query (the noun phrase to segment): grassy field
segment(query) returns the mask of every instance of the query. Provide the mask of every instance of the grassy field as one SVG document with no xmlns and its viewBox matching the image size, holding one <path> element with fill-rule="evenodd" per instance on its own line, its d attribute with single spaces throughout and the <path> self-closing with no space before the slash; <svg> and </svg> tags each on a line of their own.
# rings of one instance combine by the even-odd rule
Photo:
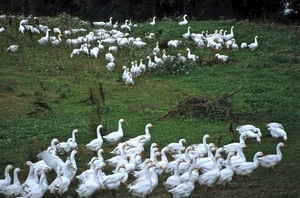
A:
<svg viewBox="0 0 300 198">
<path fill-rule="evenodd" d="M 58 27 L 62 30 L 74 28 L 87 28 L 87 32 L 62 37 L 62 43 L 56 47 L 50 44 L 40 45 L 37 41 L 44 33 L 31 35 L 18 33 L 18 24 L 21 18 L 13 18 L 11 27 L 6 19 L 1 19 L 0 26 L 6 28 L 0 35 L 0 165 L 0 177 L 3 178 L 4 169 L 8 164 L 25 169 L 19 176 L 22 183 L 27 176 L 28 168 L 22 165 L 28 160 L 37 161 L 36 155 L 47 148 L 54 137 L 64 142 L 71 136 L 71 132 L 77 127 L 80 131 L 76 136 L 80 152 L 76 157 L 79 174 L 88 168 L 87 164 L 95 154 L 87 150 L 84 145 L 91 141 L 96 135 L 95 131 L 98 124 L 103 124 L 102 136 L 117 129 L 118 120 L 122 118 L 126 120 L 123 126 L 125 140 L 144 133 L 144 128 L 147 123 L 151 123 L 155 126 L 151 130 L 152 139 L 145 149 L 144 158 L 149 157 L 149 147 L 152 142 L 158 143 L 160 149 L 172 142 L 185 138 L 188 144 L 201 143 L 204 133 L 213 136 L 209 141 L 222 146 L 232 141 L 238 141 L 238 134 L 229 131 L 230 123 L 234 128 L 243 124 L 252 124 L 261 129 L 263 135 L 261 145 L 254 141 L 247 141 L 248 148 L 244 151 L 248 161 L 252 160 L 254 153 L 261 151 L 265 154 L 275 153 L 275 146 L 280 140 L 272 139 L 265 125 L 272 121 L 282 123 L 288 135 L 287 147 L 283 148 L 283 160 L 275 168 L 275 174 L 269 174 L 267 170 L 260 167 L 253 172 L 249 181 L 235 177 L 226 191 L 223 187 L 214 187 L 214 192 L 206 192 L 204 187 L 195 182 L 195 189 L 190 197 L 300 197 L 299 150 L 300 108 L 299 104 L 300 92 L 300 49 L 299 28 L 273 24 L 259 24 L 246 21 L 188 21 L 192 34 L 208 30 L 210 34 L 219 29 L 229 30 L 234 25 L 234 36 L 238 44 L 243 42 L 252 43 L 257 34 L 259 46 L 253 51 L 240 49 L 236 51 L 223 49 L 218 51 L 197 47 L 191 39 L 185 40 L 181 37 L 187 30 L 187 26 L 179 26 L 178 21 L 166 19 L 157 22 L 156 26 L 150 26 L 148 22 L 142 23 L 132 29 L 129 36 L 139 37 L 148 44 L 143 48 L 138 49 L 131 45 L 120 49 L 114 54 L 116 58 L 116 69 L 110 73 L 106 68 L 107 62 L 104 57 L 109 45 L 97 58 L 82 54 L 69 58 L 74 47 L 67 44 L 66 39 L 85 35 L 92 30 L 91 25 L 76 18 L 63 15 L 55 18 L 42 17 L 41 23 L 51 28 Z M 177 48 L 165 50 L 171 55 L 181 54 L 187 56 L 186 48 L 190 48 L 192 53 L 200 57 L 196 63 L 188 61 L 184 64 L 174 64 L 169 63 L 153 72 L 148 72 L 134 79 L 135 84 L 131 89 L 126 87 L 122 79 L 122 65 L 130 66 L 130 62 L 142 59 L 147 64 L 146 56 L 150 55 L 157 41 L 163 46 L 167 41 L 176 39 L 183 41 Z M 161 117 L 174 108 L 181 102 L 192 96 L 207 99 L 210 107 L 224 108 L 223 114 L 210 109 L 210 113 L 205 114 L 201 111 L 183 111 L 180 116 Z M 169 175 L 162 175 L 159 179 L 159 184 L 149 197 L 170 197 L 162 184 Z M 229 55 L 228 64 L 221 64 L 214 61 L 215 53 Z M 75 197 L 78 183 L 75 179 L 64 197 Z M 117 192 L 117 197 L 132 197 L 124 184 Z M 103 146 L 105 160 L 113 156 L 109 153 L 114 148 L 105 142 Z M 6 52 L 7 47 L 17 43 L 20 47 L 16 53 Z M 144 38 L 152 32 L 158 33 L 161 29 L 162 34 L 152 39 Z M 233 94 L 225 99 L 229 106 L 216 102 L 220 98 Z M 47 178 L 49 185 L 56 176 L 52 171 Z M 109 191 L 98 197 L 112 197 Z M 37 106 L 36 103 L 45 104 L 48 106 Z M 51 197 L 48 191 L 44 197 Z M 127 183 L 134 181 L 132 176 Z M 50 36 L 58 36 L 52 32 Z M 98 43 L 92 43 L 93 48 Z M 105 171 L 110 174 L 110 168 Z"/>
</svg>

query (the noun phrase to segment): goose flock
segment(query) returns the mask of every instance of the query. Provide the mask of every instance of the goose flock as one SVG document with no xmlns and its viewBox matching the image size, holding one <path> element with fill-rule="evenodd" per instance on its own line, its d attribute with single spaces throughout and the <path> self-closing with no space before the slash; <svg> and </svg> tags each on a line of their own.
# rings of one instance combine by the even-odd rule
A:
<svg viewBox="0 0 300 198">
<path fill-rule="evenodd" d="M 65 42 L 69 45 L 77 47 L 71 51 L 70 55 L 71 59 L 80 54 L 85 54 L 98 59 L 104 56 L 107 61 L 106 69 L 111 72 L 117 69 L 123 69 L 122 79 L 125 85 L 131 88 L 133 87 L 135 78 L 145 73 L 154 71 L 165 64 L 165 62 L 170 62 L 175 64 L 179 62 L 184 62 L 187 64 L 195 62 L 199 60 L 199 55 L 192 53 L 192 46 L 187 46 L 185 52 L 178 52 L 172 55 L 167 54 L 170 48 L 176 48 L 180 45 L 189 45 L 192 41 L 200 48 L 207 48 L 216 51 L 214 57 L 217 62 L 222 63 L 227 63 L 229 59 L 228 55 L 220 54 L 222 49 L 231 49 L 234 51 L 241 49 L 246 49 L 255 50 L 258 46 L 258 36 L 254 36 L 254 42 L 249 44 L 242 42 L 239 47 L 234 36 L 234 26 L 231 27 L 228 34 L 225 29 L 215 30 L 213 34 L 209 34 L 208 30 L 197 33 L 190 33 L 193 28 L 190 24 L 187 28 L 187 32 L 182 34 L 182 39 L 168 40 L 168 49 L 160 49 L 158 40 L 153 47 L 153 51 L 149 51 L 147 56 L 143 57 L 138 57 L 138 59 L 130 61 L 127 65 L 116 65 L 116 60 L 120 57 L 115 57 L 117 51 L 127 46 L 132 46 L 139 50 L 145 48 L 149 39 L 156 39 L 158 34 L 152 32 L 144 38 L 131 36 L 132 28 L 138 28 L 138 24 L 134 24 L 129 20 L 125 20 L 124 24 L 119 26 L 117 22 L 113 24 L 113 16 L 107 21 L 92 22 L 93 26 L 93 30 L 89 32 L 86 28 L 76 28 L 63 31 L 56 27 L 51 29 L 46 25 L 40 24 L 38 17 L 34 17 L 35 24 L 29 24 L 31 20 L 27 19 L 20 20 L 19 26 L 19 30 L 23 35 L 27 30 L 34 34 L 43 34 L 45 35 L 36 41 L 42 45 L 49 43 L 53 45 L 58 45 L 62 43 L 62 37 L 66 37 Z M 185 13 L 182 21 L 177 23 L 181 26 L 186 26 L 189 24 Z M 7 48 L 7 51 L 16 52 L 20 47 L 15 44 Z M 157 24 L 155 15 L 149 25 L 154 26 Z M 51 31 L 58 36 L 50 36 Z M 148 64 L 143 63 L 144 59 L 147 59 Z M 1 27 L 0 32 L 6 31 Z M 140 60 L 140 64 L 137 64 L 137 60 Z M 71 38 L 74 34 L 76 38 Z M 77 34 L 84 34 L 79 36 Z"/>
<path fill-rule="evenodd" d="M 122 124 L 126 121 L 120 118 L 117 130 L 104 136 L 100 135 L 103 125 L 99 124 L 96 131 L 97 138 L 85 143 L 86 150 L 97 154 L 87 162 L 90 167 L 79 174 L 75 156 L 79 152 L 75 135 L 81 131 L 75 128 L 72 132 L 72 137 L 61 143 L 57 138 L 53 139 L 49 147 L 44 151 L 38 154 L 39 161 L 35 162 L 28 161 L 23 164 L 29 167 L 29 172 L 25 181 L 21 182 L 18 177 L 22 170 L 19 166 L 15 168 L 11 165 L 7 165 L 4 172 L 5 178 L 0 180 L 0 194 L 6 197 L 43 197 L 48 190 L 53 196 L 62 196 L 67 192 L 71 183 L 76 179 L 79 183 L 76 192 L 79 197 L 90 197 L 104 190 L 111 190 L 115 196 L 120 185 L 126 185 L 132 195 L 138 197 L 148 197 L 159 184 L 159 177 L 163 174 L 168 174 L 167 178 L 163 183 L 166 193 L 170 193 L 173 198 L 180 197 L 187 197 L 195 190 L 195 182 L 206 187 L 208 191 L 215 185 L 222 185 L 227 186 L 233 178 L 233 174 L 249 177 L 259 165 L 272 171 L 275 165 L 281 161 L 282 157 L 280 148 L 286 144 L 280 142 L 276 147 L 276 154 L 266 155 L 259 151 L 253 156 L 253 161 L 247 161 L 243 151 L 247 147 L 246 140 L 254 139 L 261 144 L 261 130 L 252 125 L 244 125 L 237 128 L 240 135 L 239 141 L 218 147 L 213 143 L 206 143 L 211 136 L 207 134 L 203 136 L 202 142 L 191 145 L 186 145 L 186 139 L 181 139 L 177 142 L 170 143 L 159 149 L 157 144 L 151 138 L 150 128 L 154 126 L 149 122 L 145 127 L 145 134 L 125 140 Z M 76 38 L 69 38 L 65 40 L 66 44 L 77 47 L 71 51 L 70 59 L 82 53 L 97 58 L 103 57 L 107 62 L 106 69 L 111 72 L 119 68 L 115 63 L 117 51 L 127 45 L 131 45 L 137 49 L 142 49 L 147 45 L 146 40 L 139 37 L 130 37 L 131 29 L 138 27 L 129 20 L 119 27 L 117 22 L 113 25 L 111 16 L 108 22 L 93 22 L 94 27 L 99 27 L 88 33 L 86 29 L 74 29 L 62 31 L 58 28 L 49 29 L 46 25 L 36 24 L 36 27 L 28 24 L 28 20 L 21 20 L 19 24 L 19 31 L 23 34 L 27 31 L 38 34 L 46 34 L 36 41 L 42 45 L 48 44 L 57 45 L 62 44 L 62 37 L 67 37 L 73 34 L 85 34 Z M 158 41 L 145 59 L 149 59 L 143 63 L 144 58 L 130 61 L 130 67 L 122 66 L 123 71 L 122 76 L 125 85 L 129 87 L 134 86 L 134 79 L 147 71 L 151 72 L 162 66 L 167 60 L 191 63 L 199 60 L 199 56 L 191 52 L 192 47 L 186 47 L 184 52 L 168 55 L 168 49 L 160 49 Z M 168 40 L 168 48 L 176 48 L 180 45 L 185 45 L 188 39 L 193 42 L 199 47 L 218 51 L 214 57 L 219 61 L 225 64 L 228 60 L 228 56 L 219 54 L 222 48 L 231 49 L 236 52 L 239 48 L 234 39 L 233 26 L 231 27 L 230 34 L 226 34 L 227 30 L 216 30 L 214 34 L 208 34 L 208 30 L 201 33 L 190 33 L 193 28 L 189 26 L 186 33 L 182 35 L 182 40 Z M 282 125 L 278 123 L 270 123 L 266 126 L 273 138 L 287 140 L 287 135 Z M 103 144 L 106 140 L 113 148 L 110 152 L 114 157 L 107 159 L 103 158 Z M 242 43 L 240 48 L 254 50 L 258 47 L 257 40 L 258 36 L 254 36 L 254 43 L 248 44 Z M 58 176 L 52 181 L 48 181 L 47 176 L 51 170 Z M 11 45 L 7 51 L 15 52 L 19 49 L 19 45 Z M 182 21 L 177 24 L 182 26 L 188 24 L 185 14 Z M 145 39 L 156 39 L 155 33 L 151 33 Z M 145 146 L 150 146 L 150 152 L 148 156 L 145 152 Z M 149 25 L 156 25 L 155 16 Z M 127 184 L 129 177 L 135 178 L 131 183 Z M 51 32 L 55 33 L 58 37 L 50 37 Z M 108 173 L 107 166 L 114 171 Z M 4 31 L 4 28 L 0 28 L 0 33 Z M 9 176 L 13 170 L 13 177 Z"/>
<path fill-rule="evenodd" d="M 287 136 L 282 124 L 273 122 L 266 125 L 272 137 L 279 139 L 279 143 L 275 146 L 276 154 L 268 154 L 258 151 L 253 155 L 253 160 L 247 161 L 243 151 L 247 146 L 246 141 L 251 138 L 255 138 L 260 144 L 262 135 L 260 129 L 250 124 L 238 126 L 236 130 L 240 133 L 240 142 L 235 142 L 218 147 L 212 142 L 208 142 L 212 135 L 205 134 L 200 142 L 189 146 L 183 137 L 177 142 L 170 143 L 159 149 L 159 145 L 152 140 L 150 129 L 154 126 L 150 123 L 146 124 L 143 134 L 124 140 L 124 132 L 122 126 L 124 119 L 119 119 L 117 130 L 102 137 L 101 132 L 103 125 L 99 125 L 96 130 L 97 137 L 85 145 L 87 149 L 95 154 L 88 162 L 90 167 L 79 173 L 75 156 L 79 152 L 75 136 L 80 132 L 77 128 L 72 131 L 72 136 L 65 142 L 59 142 L 57 138 L 54 138 L 48 148 L 37 155 L 39 161 L 35 162 L 28 161 L 23 164 L 29 167 L 29 171 L 25 181 L 21 182 L 19 179 L 22 169 L 10 164 L 6 166 L 4 173 L 5 178 L 0 179 L 0 194 L 6 197 L 19 197 L 38 198 L 43 196 L 48 191 L 54 196 L 63 196 L 68 190 L 71 183 L 76 179 L 79 184 L 75 190 L 79 197 L 91 197 L 100 193 L 104 190 L 110 190 L 115 197 L 119 187 L 124 184 L 134 197 L 148 197 L 159 184 L 159 177 L 165 174 L 167 178 L 161 183 L 167 192 L 174 198 L 187 197 L 194 191 L 196 183 L 205 187 L 208 193 L 215 186 L 227 186 L 233 180 L 235 175 L 247 178 L 260 166 L 266 168 L 270 171 L 282 160 L 281 147 L 286 146 L 281 140 L 287 142 Z M 105 160 L 103 156 L 104 150 L 102 146 L 105 140 L 113 147 L 110 152 L 114 156 Z M 57 176 L 54 180 L 48 182 L 47 175 L 50 171 L 54 171 Z M 145 148 L 150 144 L 149 155 L 145 153 Z M 108 167 L 113 171 L 104 171 Z M 13 170 L 13 176 L 9 175 Z M 134 179 L 129 182 L 130 177 Z"/>
</svg>

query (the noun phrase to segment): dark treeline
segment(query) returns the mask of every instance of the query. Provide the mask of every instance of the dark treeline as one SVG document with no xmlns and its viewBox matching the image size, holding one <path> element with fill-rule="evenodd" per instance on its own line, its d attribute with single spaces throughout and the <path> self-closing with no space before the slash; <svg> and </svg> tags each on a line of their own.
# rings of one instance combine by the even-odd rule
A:
<svg viewBox="0 0 300 198">
<path fill-rule="evenodd" d="M 37 16 L 54 16 L 63 12 L 91 21 L 108 20 L 110 16 L 120 20 L 131 19 L 138 22 L 145 21 L 154 16 L 159 18 L 168 17 L 172 18 L 186 14 L 191 18 L 196 20 L 219 19 L 234 19 L 266 20 L 280 22 L 297 22 L 300 18 L 300 0 L 213 0 L 109 0 L 111 1 L 103 0 L 2 0 L 0 3 L 0 10 L 1 14 L 22 14 L 26 16 L 30 15 Z M 283 14 L 287 2 L 293 11 L 286 15 Z"/>
</svg>

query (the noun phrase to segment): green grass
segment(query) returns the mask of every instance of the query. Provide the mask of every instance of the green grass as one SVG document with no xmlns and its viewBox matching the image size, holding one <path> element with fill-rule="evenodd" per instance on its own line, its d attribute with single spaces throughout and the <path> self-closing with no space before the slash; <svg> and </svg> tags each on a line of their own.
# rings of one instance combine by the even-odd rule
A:
<svg viewBox="0 0 300 198">
<path fill-rule="evenodd" d="M 237 43 L 245 42 L 251 43 L 257 34 L 259 46 L 255 51 L 243 50 L 234 51 L 222 49 L 219 53 L 229 55 L 229 64 L 209 64 L 216 51 L 196 47 L 192 40 L 184 40 L 181 35 L 186 32 L 187 26 L 178 26 L 177 22 L 167 19 L 159 21 L 156 26 L 151 26 L 146 22 L 133 29 L 131 36 L 140 37 L 147 42 L 146 46 L 139 50 L 131 46 L 120 49 L 116 54 L 116 70 L 110 73 L 106 68 L 105 52 L 100 53 L 98 59 L 81 54 L 70 59 L 70 54 L 75 47 L 67 45 L 63 36 L 63 42 L 60 46 L 41 45 L 36 41 L 45 34 L 29 36 L 18 32 L 18 19 L 13 19 L 13 26 L 9 27 L 8 22 L 4 20 L 0 23 L 6 30 L 0 34 L 1 43 L 0 48 L 0 168 L 1 178 L 7 163 L 24 169 L 19 178 L 24 182 L 28 169 L 22 165 L 27 160 L 35 161 L 37 153 L 47 148 L 53 138 L 65 141 L 70 137 L 73 129 L 78 128 L 81 132 L 76 135 L 80 153 L 76 157 L 79 173 L 88 168 L 86 164 L 94 154 L 84 148 L 85 144 L 95 137 L 95 132 L 97 124 L 104 124 L 102 134 L 106 134 L 116 129 L 118 120 L 124 118 L 124 140 L 144 133 L 144 128 L 147 123 L 151 123 L 155 126 L 151 131 L 152 137 L 151 142 L 158 142 L 160 150 L 169 143 L 185 137 L 188 145 L 201 142 L 204 134 L 210 134 L 214 137 L 210 141 L 216 143 L 222 135 L 220 146 L 231 142 L 232 136 L 228 129 L 231 121 L 227 118 L 198 116 L 193 118 L 188 115 L 162 119 L 158 119 L 189 96 L 208 97 L 215 98 L 232 93 L 242 87 L 241 91 L 228 98 L 239 121 L 233 124 L 234 128 L 242 124 L 252 124 L 261 129 L 263 136 L 261 146 L 254 142 L 247 142 L 249 148 L 244 151 L 248 160 L 252 160 L 253 154 L 259 150 L 266 154 L 274 153 L 277 141 L 269 137 L 265 124 L 275 121 L 283 124 L 288 134 L 288 147 L 282 149 L 283 161 L 275 167 L 275 174 L 268 174 L 267 170 L 260 167 L 252 173 L 250 181 L 245 181 L 241 178 L 234 178 L 227 191 L 222 188 L 216 192 L 206 193 L 205 188 L 196 182 L 196 188 L 190 197 L 296 197 L 300 196 L 298 167 L 299 161 L 298 133 L 300 128 L 299 100 L 300 96 L 300 66 L 299 35 L 296 29 L 278 25 L 258 24 L 240 21 L 190 21 L 191 32 L 200 33 L 207 30 L 211 33 L 216 29 L 229 29 L 233 25 Z M 175 55 L 179 52 L 186 56 L 186 47 L 190 48 L 192 53 L 200 56 L 198 63 L 186 63 L 190 70 L 174 75 L 169 67 L 164 70 L 158 68 L 157 72 L 146 74 L 134 79 L 135 83 L 132 89 L 126 88 L 121 78 L 123 65 L 130 66 L 130 62 L 142 58 L 146 64 L 146 56 L 150 55 L 157 41 L 161 43 L 173 39 L 183 40 L 182 44 L 175 49 L 167 50 L 167 54 Z M 77 19 L 66 17 L 52 19 L 45 17 L 42 24 L 63 29 L 78 28 L 86 28 L 91 31 L 91 27 Z M 161 184 L 168 176 L 160 176 L 160 184 L 149 197 L 170 197 Z M 34 102 L 43 102 L 51 108 L 52 112 L 44 110 L 32 116 L 26 115 L 35 110 Z M 118 191 L 118 197 L 132 197 L 124 184 Z M 74 180 L 66 196 L 75 196 L 78 183 Z M 20 44 L 20 50 L 15 53 L 6 52 L 7 47 L 12 44 Z M 163 32 L 160 37 L 153 39 L 144 38 L 151 32 L 158 32 L 161 28 Z M 105 153 L 104 158 L 108 159 L 113 148 L 105 142 L 103 146 Z M 105 105 L 99 93 L 99 82 L 104 87 Z M 89 91 L 93 91 L 96 104 L 92 106 Z M 47 178 L 50 183 L 56 175 L 52 172 Z M 146 148 L 145 159 L 149 154 L 149 148 Z M 86 33 L 69 36 L 75 38 Z M 111 197 L 108 192 L 101 197 Z M 44 197 L 50 197 L 49 192 Z M 131 178 L 128 183 L 135 179 Z"/>
</svg>

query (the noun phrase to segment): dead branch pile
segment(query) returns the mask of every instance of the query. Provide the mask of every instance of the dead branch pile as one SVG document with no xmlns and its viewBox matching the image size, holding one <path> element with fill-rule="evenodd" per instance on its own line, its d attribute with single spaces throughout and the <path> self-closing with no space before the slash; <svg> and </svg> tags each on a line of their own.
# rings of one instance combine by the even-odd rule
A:
<svg viewBox="0 0 300 198">
<path fill-rule="evenodd" d="M 53 113 L 52 109 L 48 106 L 49 105 L 43 102 L 34 102 L 35 110 L 31 112 L 27 113 L 27 115 L 32 117 L 37 116 L 41 113 L 45 114 L 49 113 L 47 114 L 51 114 Z"/>
<path fill-rule="evenodd" d="M 236 93 L 242 89 L 243 88 L 241 88 L 236 91 L 230 94 L 225 95 L 223 96 L 219 96 L 215 98 L 211 97 L 204 97 L 200 98 L 196 96 L 190 96 L 188 97 L 184 100 L 179 102 L 179 104 L 173 109 L 169 111 L 165 114 L 158 119 L 165 119 L 178 116 L 192 117 L 201 118 L 206 118 L 224 120 L 231 120 L 237 122 L 238 118 L 233 112 L 232 103 L 228 102 L 227 98 L 234 95 Z"/>
</svg>

